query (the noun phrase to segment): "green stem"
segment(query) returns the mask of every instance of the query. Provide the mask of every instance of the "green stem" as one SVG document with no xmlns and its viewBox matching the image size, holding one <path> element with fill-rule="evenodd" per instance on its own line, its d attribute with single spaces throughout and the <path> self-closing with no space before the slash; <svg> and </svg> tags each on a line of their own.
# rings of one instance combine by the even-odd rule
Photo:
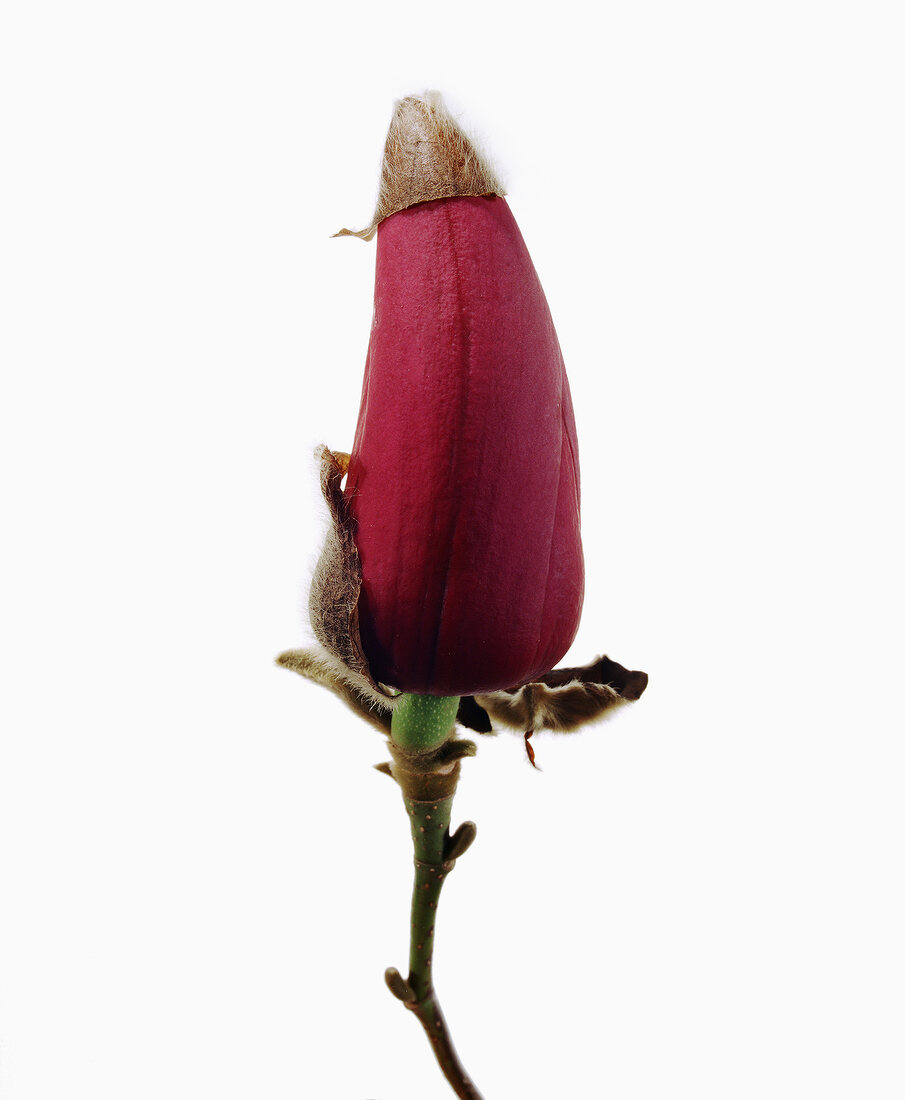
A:
<svg viewBox="0 0 905 1100">
<path fill-rule="evenodd" d="M 473 840 L 477 830 L 472 822 L 465 822 L 450 836 L 449 827 L 461 756 L 473 753 L 473 744 L 454 740 L 454 725 L 458 699 L 407 695 L 394 710 L 390 747 L 394 758 L 392 773 L 402 788 L 413 839 L 415 871 L 411 912 L 411 934 L 408 979 L 404 979 L 394 967 L 386 971 L 387 986 L 420 1021 L 430 1041 L 440 1067 L 460 1100 L 481 1100 L 481 1096 L 458 1059 L 433 987 L 432 974 L 434 932 L 439 896 L 446 877 Z M 396 713 L 404 706 L 399 722 Z"/>
<path fill-rule="evenodd" d="M 418 753 L 427 752 L 438 748 L 454 735 L 455 721 L 459 703 L 459 697 L 426 696 L 410 694 L 403 696 L 395 706 L 392 717 L 391 736 L 394 743 L 402 749 Z"/>
</svg>

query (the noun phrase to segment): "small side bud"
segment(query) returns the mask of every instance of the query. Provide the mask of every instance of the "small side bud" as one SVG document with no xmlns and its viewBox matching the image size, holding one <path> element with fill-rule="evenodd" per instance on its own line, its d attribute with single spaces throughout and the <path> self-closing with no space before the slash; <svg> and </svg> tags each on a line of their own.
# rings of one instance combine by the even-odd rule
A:
<svg viewBox="0 0 905 1100">
<path fill-rule="evenodd" d="M 449 861 L 454 861 L 464 854 L 470 847 L 476 838 L 477 830 L 476 824 L 470 820 L 462 823 L 448 839 L 445 850 L 445 858 Z"/>
<path fill-rule="evenodd" d="M 416 996 L 414 991 L 408 982 L 395 967 L 389 967 L 385 972 L 385 980 L 388 987 L 395 997 L 406 1004 L 414 1004 L 416 1000 Z"/>
</svg>

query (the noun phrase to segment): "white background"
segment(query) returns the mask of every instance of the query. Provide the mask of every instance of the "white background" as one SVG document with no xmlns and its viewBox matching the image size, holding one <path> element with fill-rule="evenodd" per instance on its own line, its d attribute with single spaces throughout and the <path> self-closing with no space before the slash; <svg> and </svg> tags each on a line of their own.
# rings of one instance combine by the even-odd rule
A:
<svg viewBox="0 0 905 1100">
<path fill-rule="evenodd" d="M 530 769 L 517 736 L 483 740 L 460 785 L 455 819 L 475 818 L 480 836 L 445 891 L 438 929 L 436 980 L 460 1053 L 488 1100 L 902 1098 L 905 1009 L 901 675 L 901 405 L 903 270 L 902 37 L 895 3 L 559 3 L 550 10 L 480 3 L 347 6 L 271 2 L 11 3 L 2 14 L 2 557 L 3 698 L 0 1091 L 4 1100 L 289 1100 L 418 1100 L 450 1096 L 418 1026 L 383 987 L 383 968 L 406 965 L 410 863 L 407 824 L 396 788 L 370 766 L 387 757 L 380 738 L 321 691 L 271 664 L 275 654 L 306 640 L 306 585 L 324 531 L 311 450 L 351 445 L 370 320 L 374 246 L 329 234 L 368 221 L 393 99 L 434 86 L 494 157 L 551 304 L 572 381 L 582 458 L 588 596 L 572 662 L 603 652 L 652 676 L 643 701 L 581 736 L 536 738 L 541 773 Z"/>
</svg>

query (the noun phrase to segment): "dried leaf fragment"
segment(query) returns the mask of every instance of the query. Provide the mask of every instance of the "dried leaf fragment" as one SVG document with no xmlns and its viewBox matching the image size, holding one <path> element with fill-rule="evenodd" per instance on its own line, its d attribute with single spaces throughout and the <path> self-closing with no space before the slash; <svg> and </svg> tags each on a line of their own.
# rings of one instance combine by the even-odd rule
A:
<svg viewBox="0 0 905 1100">
<path fill-rule="evenodd" d="M 360 558 L 355 541 L 355 525 L 341 487 L 341 482 L 348 468 L 349 456 L 341 452 L 334 454 L 324 445 L 315 452 L 320 464 L 321 488 L 330 514 L 331 522 L 313 577 L 309 598 L 309 616 L 315 636 L 329 658 L 333 660 L 335 675 L 368 701 L 391 707 L 391 696 L 374 680 L 361 644 L 358 622 L 358 608 L 362 579 Z"/>
<path fill-rule="evenodd" d="M 390 733 L 393 700 L 375 697 L 369 686 L 367 692 L 353 674 L 325 649 L 319 647 L 284 651 L 276 660 L 277 664 L 329 689 L 342 699 L 357 715 L 383 733 Z"/>
<path fill-rule="evenodd" d="M 534 753 L 528 739 L 537 731 L 570 732 L 606 716 L 620 706 L 638 700 L 648 685 L 648 674 L 637 670 L 629 670 L 604 655 L 585 666 L 556 669 L 520 687 L 478 695 L 461 701 L 458 717 L 460 723 L 478 732 L 484 732 L 495 723 L 522 731 L 529 759 L 534 763 Z"/>
</svg>

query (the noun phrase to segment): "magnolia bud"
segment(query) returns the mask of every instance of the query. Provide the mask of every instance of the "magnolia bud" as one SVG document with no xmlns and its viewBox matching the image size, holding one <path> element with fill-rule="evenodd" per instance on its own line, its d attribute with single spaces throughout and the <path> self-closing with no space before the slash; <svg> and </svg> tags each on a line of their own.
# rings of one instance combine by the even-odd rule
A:
<svg viewBox="0 0 905 1100">
<path fill-rule="evenodd" d="M 464 135 L 437 102 L 406 99 L 398 106 L 387 144 L 383 181 L 405 178 L 404 194 L 388 185 L 381 190 L 373 322 L 361 406 L 344 493 L 362 571 L 356 619 L 372 679 L 408 693 L 466 695 L 517 685 L 549 671 L 568 649 L 577 630 L 583 597 L 583 567 L 579 523 L 579 478 L 573 409 L 559 345 L 542 288 L 508 204 L 496 193 L 500 187 Z"/>
</svg>

